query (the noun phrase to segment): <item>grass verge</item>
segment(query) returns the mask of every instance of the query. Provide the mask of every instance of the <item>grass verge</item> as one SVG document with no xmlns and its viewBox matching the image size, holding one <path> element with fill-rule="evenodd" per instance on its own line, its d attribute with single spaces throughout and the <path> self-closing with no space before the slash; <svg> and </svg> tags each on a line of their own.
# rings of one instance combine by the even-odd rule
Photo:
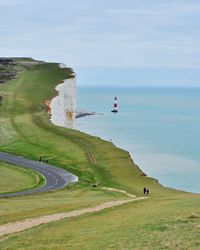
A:
<svg viewBox="0 0 200 250">
<path fill-rule="evenodd" d="M 25 169 L 25 168 L 14 165 L 7 164 L 3 163 L 0 163 L 0 194 L 12 193 L 17 192 L 24 191 L 30 189 L 37 188 L 43 185 L 44 183 L 44 178 L 39 174 L 31 170 Z"/>
</svg>

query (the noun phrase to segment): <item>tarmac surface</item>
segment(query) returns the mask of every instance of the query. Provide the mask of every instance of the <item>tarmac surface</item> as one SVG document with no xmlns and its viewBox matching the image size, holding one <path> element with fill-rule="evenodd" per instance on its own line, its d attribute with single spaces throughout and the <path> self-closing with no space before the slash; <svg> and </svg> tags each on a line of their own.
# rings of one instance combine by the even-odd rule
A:
<svg viewBox="0 0 200 250">
<path fill-rule="evenodd" d="M 19 192 L 4 194 L 0 194 L 0 198 L 12 197 L 16 196 L 27 195 L 31 194 L 36 193 L 46 192 L 52 190 L 60 189 L 64 187 L 68 184 L 73 183 L 78 181 L 78 177 L 67 171 L 61 168 L 49 165 L 49 164 L 42 163 L 40 162 L 27 159 L 21 156 L 17 156 L 2 152 L 0 152 L 0 161 L 10 164 L 24 167 L 28 169 L 31 169 L 40 174 L 45 178 L 45 182 L 44 185 L 38 188 L 28 190 Z"/>
</svg>

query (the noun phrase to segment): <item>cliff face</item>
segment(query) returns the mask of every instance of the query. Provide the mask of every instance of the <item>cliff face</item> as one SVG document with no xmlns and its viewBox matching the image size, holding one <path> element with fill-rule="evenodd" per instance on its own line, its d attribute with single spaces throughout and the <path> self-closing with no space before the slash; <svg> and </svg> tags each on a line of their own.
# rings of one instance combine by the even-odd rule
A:
<svg viewBox="0 0 200 250">
<path fill-rule="evenodd" d="M 77 79 L 73 78 L 72 79 L 68 79 L 66 80 L 62 83 L 57 86 L 56 89 L 58 92 L 58 96 L 52 99 L 51 104 L 50 102 L 51 118 L 51 122 L 55 125 L 68 128 L 75 128 L 75 121 L 76 101 L 76 80 Z"/>
</svg>

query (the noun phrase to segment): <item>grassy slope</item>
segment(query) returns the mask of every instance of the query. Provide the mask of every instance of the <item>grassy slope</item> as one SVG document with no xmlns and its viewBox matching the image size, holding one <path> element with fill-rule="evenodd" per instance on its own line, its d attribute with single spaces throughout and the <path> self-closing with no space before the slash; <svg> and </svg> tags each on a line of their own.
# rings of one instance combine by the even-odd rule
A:
<svg viewBox="0 0 200 250">
<path fill-rule="evenodd" d="M 95 138 L 79 132 L 55 127 L 49 122 L 49 116 L 44 113 L 44 108 L 43 101 L 50 98 L 56 94 L 54 88 L 61 80 L 70 76 L 70 69 L 60 69 L 57 64 L 48 63 L 28 66 L 26 71 L 21 74 L 17 79 L 4 86 L 3 94 L 7 93 L 7 98 L 4 102 L 1 110 L 2 122 L 2 127 L 7 128 L 6 133 L 2 133 L 0 144 L 0 150 L 17 154 L 21 154 L 30 158 L 36 159 L 41 155 L 46 158 L 53 164 L 66 168 L 79 175 L 82 181 L 89 182 L 100 181 L 102 185 L 108 185 L 125 189 L 140 195 L 143 186 L 149 184 L 153 193 L 158 192 L 171 192 L 168 190 L 164 189 L 153 180 L 142 176 L 142 173 L 137 168 L 133 168 L 133 164 L 129 156 L 128 152 L 115 148 L 110 142 L 103 141 L 99 138 Z"/>
<path fill-rule="evenodd" d="M 7 164 L 1 163 L 0 164 L 0 193 L 8 193 L 20 191 L 35 188 L 39 186 L 42 181 L 40 176 L 36 173 L 34 171 L 28 170 L 24 168 Z"/>
<path fill-rule="evenodd" d="M 199 200 L 186 198 L 175 200 L 172 199 L 155 201 L 142 201 L 126 205 L 119 208 L 114 208 L 94 214 L 47 224 L 42 226 L 25 231 L 14 236 L 4 237 L 2 241 L 2 249 L 9 249 L 15 246 L 15 249 L 100 249 L 150 249 L 154 250 L 159 249 L 199 249 L 200 245 L 199 232 L 200 219 L 199 208 Z"/>
<path fill-rule="evenodd" d="M 49 117 L 44 112 L 43 100 L 49 99 L 56 94 L 54 88 L 61 80 L 70 77 L 71 69 L 60 69 L 57 64 L 25 64 L 26 70 L 21 73 L 16 80 L 2 86 L 2 95 L 6 96 L 0 112 L 0 127 L 1 133 L 0 150 L 17 154 L 21 154 L 32 159 L 36 159 L 41 155 L 50 160 L 50 163 L 66 168 L 80 177 L 80 183 L 60 191 L 26 197 L 20 197 L 1 201 L 2 207 L 0 214 L 0 223 L 18 220 L 24 218 L 62 211 L 66 211 L 99 203 L 105 200 L 116 199 L 121 195 L 99 190 L 91 190 L 91 183 L 100 182 L 100 185 L 123 189 L 141 196 L 143 186 L 148 186 L 152 192 L 149 200 L 127 205 L 97 214 L 69 220 L 67 224 L 63 221 L 32 229 L 9 238 L 3 237 L 1 242 L 2 248 L 8 246 L 12 248 L 13 244 L 17 247 L 31 248 L 34 241 L 35 247 L 55 249 L 58 245 L 64 249 L 66 245 L 85 249 L 94 249 L 97 245 L 100 249 L 104 248 L 117 249 L 132 249 L 137 247 L 142 249 L 146 246 L 150 249 L 159 249 L 163 246 L 170 248 L 169 240 L 171 236 L 171 246 L 182 240 L 191 246 L 198 245 L 195 235 L 196 229 L 199 224 L 199 196 L 164 188 L 153 179 L 144 177 L 130 159 L 128 152 L 116 148 L 109 142 L 75 131 L 54 127 L 49 121 Z M 182 239 L 189 230 L 195 234 L 192 239 L 187 243 L 187 238 Z M 176 227 L 180 234 L 173 233 Z M 194 218 L 190 218 L 192 214 L 195 214 Z"/>
<path fill-rule="evenodd" d="M 22 72 L 15 81 L 2 85 L 1 92 L 4 97 L 4 101 L 0 113 L 0 127 L 1 133 L 0 150 L 24 156 L 37 160 L 40 155 L 49 160 L 50 163 L 70 170 L 74 173 L 79 175 L 81 182 L 69 189 L 67 188 L 58 192 L 51 192 L 47 194 L 36 194 L 32 196 L 23 197 L 1 200 L 1 207 L 3 208 L 0 212 L 0 223 L 8 222 L 30 217 L 75 209 L 81 207 L 85 207 L 89 205 L 98 204 L 105 200 L 117 198 L 119 195 L 97 190 L 91 192 L 91 184 L 95 181 L 93 164 L 90 162 L 92 154 L 89 151 L 86 139 L 90 137 L 77 132 L 73 132 L 69 130 L 56 128 L 49 122 L 49 116 L 45 114 L 44 109 L 43 101 L 51 97 L 56 94 L 54 87 L 64 79 L 70 77 L 71 69 L 60 69 L 57 64 L 34 64 L 27 63 L 25 72 L 22 66 Z"/>
</svg>

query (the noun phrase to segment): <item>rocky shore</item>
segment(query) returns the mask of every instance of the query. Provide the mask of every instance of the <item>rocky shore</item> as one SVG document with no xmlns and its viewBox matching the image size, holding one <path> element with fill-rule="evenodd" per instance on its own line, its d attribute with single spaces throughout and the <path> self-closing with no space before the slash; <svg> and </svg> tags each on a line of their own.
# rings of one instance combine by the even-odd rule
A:
<svg viewBox="0 0 200 250">
<path fill-rule="evenodd" d="M 89 116 L 92 115 L 96 115 L 96 113 L 94 112 L 82 111 L 78 111 L 80 112 L 76 112 L 76 114 L 75 118 L 77 119 L 83 117 Z"/>
</svg>

